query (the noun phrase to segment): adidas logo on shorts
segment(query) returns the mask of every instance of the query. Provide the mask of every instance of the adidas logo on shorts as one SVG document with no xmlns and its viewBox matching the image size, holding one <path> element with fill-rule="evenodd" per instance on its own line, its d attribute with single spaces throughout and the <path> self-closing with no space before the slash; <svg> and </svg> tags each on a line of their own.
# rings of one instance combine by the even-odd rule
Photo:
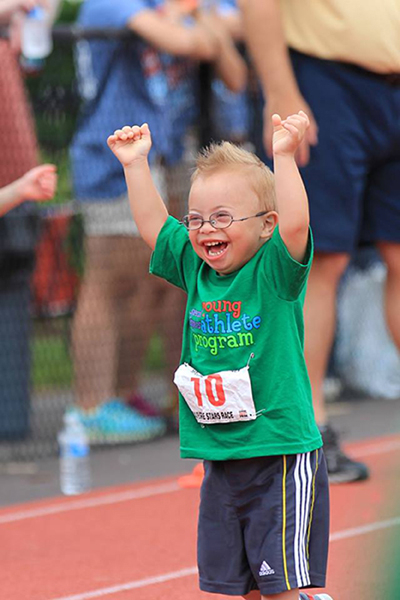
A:
<svg viewBox="0 0 400 600">
<path fill-rule="evenodd" d="M 270 566 L 266 561 L 263 561 L 260 567 L 259 574 L 259 576 L 266 576 L 270 575 L 275 574 L 275 570 L 272 568 Z"/>
</svg>

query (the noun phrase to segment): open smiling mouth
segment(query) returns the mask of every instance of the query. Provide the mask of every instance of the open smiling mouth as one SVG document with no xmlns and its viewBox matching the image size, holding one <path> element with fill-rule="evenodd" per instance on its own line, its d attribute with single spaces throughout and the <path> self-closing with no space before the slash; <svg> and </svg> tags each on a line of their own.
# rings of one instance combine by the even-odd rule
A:
<svg viewBox="0 0 400 600">
<path fill-rule="evenodd" d="M 209 258 L 213 258 L 221 256 L 224 253 L 228 246 L 227 242 L 216 241 L 214 242 L 208 242 L 204 243 L 206 254 Z"/>
</svg>

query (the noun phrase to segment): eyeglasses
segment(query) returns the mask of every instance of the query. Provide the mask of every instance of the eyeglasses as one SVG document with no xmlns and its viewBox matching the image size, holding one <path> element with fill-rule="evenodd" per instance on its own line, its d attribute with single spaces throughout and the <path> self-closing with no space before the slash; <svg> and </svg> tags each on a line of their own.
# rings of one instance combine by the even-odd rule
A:
<svg viewBox="0 0 400 600">
<path fill-rule="evenodd" d="M 224 229 L 229 227 L 234 222 L 238 222 L 262 216 L 268 213 L 270 211 L 263 211 L 251 216 L 237 219 L 234 219 L 231 214 L 225 211 L 219 211 L 210 215 L 209 221 L 200 216 L 201 215 L 193 214 L 186 215 L 181 222 L 189 231 L 197 230 L 201 228 L 204 223 L 210 223 L 213 228 L 218 229 Z"/>
</svg>

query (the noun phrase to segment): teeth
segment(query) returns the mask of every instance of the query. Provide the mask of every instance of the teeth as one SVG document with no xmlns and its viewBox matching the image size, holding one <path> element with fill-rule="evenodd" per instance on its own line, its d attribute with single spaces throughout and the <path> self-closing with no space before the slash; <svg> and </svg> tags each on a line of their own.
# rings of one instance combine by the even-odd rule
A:
<svg viewBox="0 0 400 600">
<path fill-rule="evenodd" d="M 210 257 L 214 257 L 218 256 L 226 251 L 227 243 L 222 241 L 211 241 L 209 242 L 205 242 L 204 245 L 207 249 L 207 252 Z"/>
<path fill-rule="evenodd" d="M 211 252 L 210 250 L 209 254 L 212 256 L 216 256 L 221 254 L 225 251 L 224 250 L 224 249 L 217 251 L 215 251 Z"/>
</svg>

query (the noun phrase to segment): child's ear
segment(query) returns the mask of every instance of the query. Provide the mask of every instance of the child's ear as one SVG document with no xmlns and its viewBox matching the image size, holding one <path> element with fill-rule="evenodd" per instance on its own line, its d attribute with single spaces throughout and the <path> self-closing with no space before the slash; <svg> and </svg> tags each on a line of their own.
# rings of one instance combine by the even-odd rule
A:
<svg viewBox="0 0 400 600">
<path fill-rule="evenodd" d="M 278 213 L 275 211 L 269 211 L 263 218 L 263 228 L 260 237 L 264 239 L 269 239 L 272 235 L 275 228 L 278 222 Z"/>
</svg>

